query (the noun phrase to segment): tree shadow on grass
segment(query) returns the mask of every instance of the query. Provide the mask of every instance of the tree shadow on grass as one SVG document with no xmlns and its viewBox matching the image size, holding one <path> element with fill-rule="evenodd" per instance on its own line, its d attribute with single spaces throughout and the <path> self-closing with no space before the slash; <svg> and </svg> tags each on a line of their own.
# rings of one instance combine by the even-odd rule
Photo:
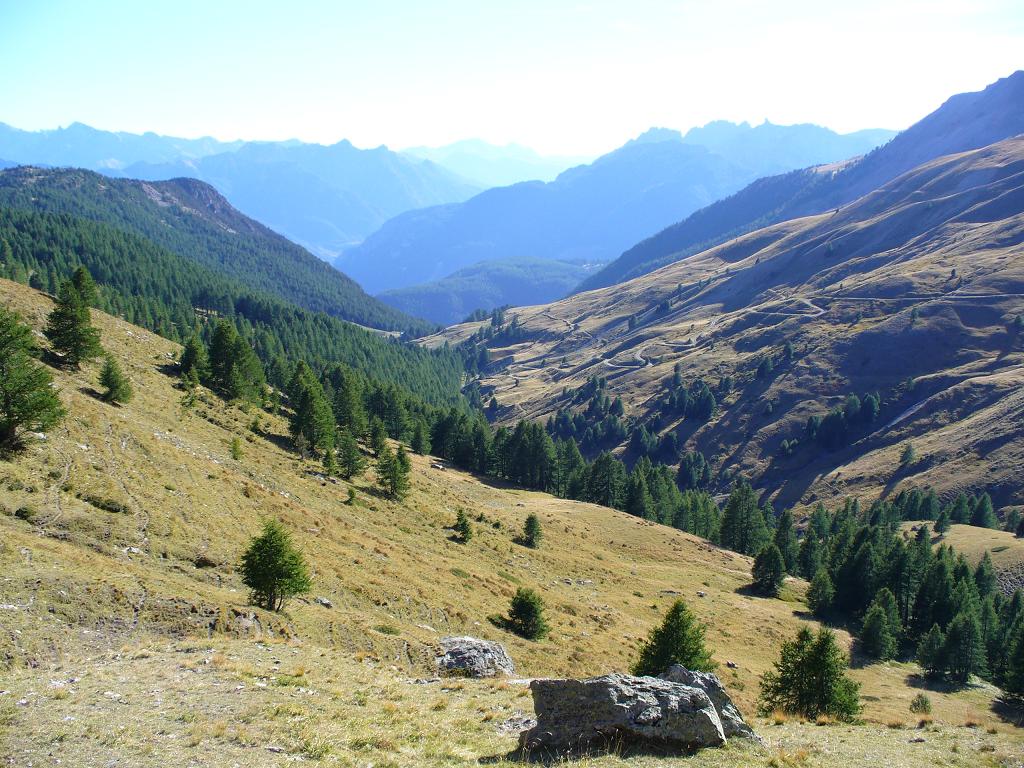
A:
<svg viewBox="0 0 1024 768">
<path fill-rule="evenodd" d="M 906 676 L 905 681 L 908 686 L 914 688 L 939 693 L 955 693 L 972 687 L 971 683 L 960 683 L 938 675 L 934 677 L 918 673 L 911 673 Z"/>
<path fill-rule="evenodd" d="M 609 756 L 622 760 L 641 757 L 668 758 L 693 758 L 700 752 L 700 748 L 687 748 L 669 744 L 660 745 L 656 743 L 624 740 L 620 735 L 616 735 L 599 739 L 587 745 L 566 749 L 523 748 L 519 747 L 507 753 L 483 757 L 478 760 L 479 764 L 496 764 L 506 762 L 514 762 L 543 765 L 565 765 L 567 761 L 571 761 Z"/>
<path fill-rule="evenodd" d="M 992 712 L 1002 721 L 1019 728 L 1024 726 L 1024 697 L 1016 697 L 1005 694 L 993 700 L 991 707 Z"/>
</svg>

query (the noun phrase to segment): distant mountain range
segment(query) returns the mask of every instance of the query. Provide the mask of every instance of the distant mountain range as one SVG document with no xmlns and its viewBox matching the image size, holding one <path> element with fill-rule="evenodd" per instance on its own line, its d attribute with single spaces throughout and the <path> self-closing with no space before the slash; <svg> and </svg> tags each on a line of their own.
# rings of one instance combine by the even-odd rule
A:
<svg viewBox="0 0 1024 768">
<path fill-rule="evenodd" d="M 811 168 L 757 180 L 736 194 L 712 204 L 635 245 L 601 271 L 584 281 L 577 290 L 588 290 L 622 282 L 734 237 L 771 223 L 840 207 L 924 162 L 943 155 L 974 149 L 1024 132 L 1024 71 L 1019 71 L 979 92 L 954 95 L 934 112 L 860 160 L 840 166 Z"/>
<path fill-rule="evenodd" d="M 842 135 L 814 126 L 735 125 L 715 123 L 684 136 L 675 130 L 653 129 L 590 164 L 569 169 L 549 183 L 529 182 L 487 190 L 464 202 L 411 211 L 393 218 L 360 245 L 346 251 L 335 263 L 373 293 L 437 280 L 474 263 L 524 257 L 595 262 L 616 258 L 626 248 L 651 233 L 781 167 L 798 167 L 858 155 L 892 134 L 882 131 Z"/>
<path fill-rule="evenodd" d="M 460 270 L 438 281 L 383 292 L 376 297 L 407 314 L 443 325 L 460 322 L 477 309 L 489 310 L 506 305 L 519 306 L 556 300 L 566 295 L 588 275 L 600 268 L 601 264 L 589 264 L 541 259 L 524 258 L 478 263 Z"/>
<path fill-rule="evenodd" d="M 102 131 L 77 123 L 65 129 L 31 132 L 0 124 L 0 157 L 18 164 L 80 167 L 118 176 L 156 181 L 188 176 L 214 185 L 236 208 L 326 259 L 363 238 L 393 216 L 410 209 L 464 200 L 482 188 L 427 160 L 393 152 L 384 147 L 362 150 L 345 140 L 330 146 L 297 142 L 221 142 L 208 138 L 192 140 L 148 134 L 140 135 Z"/>
<path fill-rule="evenodd" d="M 415 147 L 404 150 L 403 153 L 421 159 L 429 160 L 483 187 L 505 186 L 528 180 L 551 181 L 567 168 L 590 162 L 594 157 L 542 156 L 530 148 L 514 144 L 498 146 L 476 139 L 469 139 L 438 147 Z"/>
</svg>

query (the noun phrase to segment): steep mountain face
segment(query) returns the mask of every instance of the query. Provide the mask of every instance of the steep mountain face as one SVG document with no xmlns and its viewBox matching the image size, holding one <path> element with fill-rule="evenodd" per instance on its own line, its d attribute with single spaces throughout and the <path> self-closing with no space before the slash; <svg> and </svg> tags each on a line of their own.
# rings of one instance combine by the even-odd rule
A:
<svg viewBox="0 0 1024 768">
<path fill-rule="evenodd" d="M 479 191 L 479 187 L 426 160 L 411 159 L 382 147 L 369 150 L 358 149 L 345 140 L 333 145 L 251 143 L 234 152 L 162 165 L 136 164 L 124 170 L 125 175 L 153 181 L 183 176 L 195 177 L 213 185 L 239 209 L 326 259 L 371 233 L 385 221 L 407 210 L 463 200 Z"/>
<path fill-rule="evenodd" d="M 113 225 L 123 231 L 137 233 L 160 246 L 229 277 L 250 288 L 267 292 L 304 308 L 379 329 L 424 332 L 430 325 L 404 315 L 367 295 L 355 282 L 303 249 L 238 211 L 210 185 L 191 179 L 151 182 L 109 178 L 89 171 L 22 167 L 0 172 L 0 205 L 17 209 L 69 214 Z"/>
<path fill-rule="evenodd" d="M 600 264 L 590 264 L 539 259 L 513 259 L 505 261 L 482 262 L 460 270 L 438 281 L 384 292 L 378 295 L 379 300 L 408 314 L 442 325 L 448 325 L 462 321 L 475 310 L 487 311 L 502 306 L 517 306 L 554 301 L 566 295 L 587 275 L 600 268 Z"/>
<path fill-rule="evenodd" d="M 0 124 L 0 156 L 18 164 L 86 168 L 110 175 L 154 181 L 185 177 L 197 178 L 215 186 L 234 206 L 324 258 L 334 256 L 344 247 L 360 241 L 389 218 L 409 209 L 464 200 L 482 188 L 427 160 L 393 152 L 384 147 L 362 150 L 345 141 L 329 146 L 299 142 L 222 142 L 209 138 L 191 140 L 157 135 L 102 131 L 77 123 L 63 129 L 29 132 Z"/>
<path fill-rule="evenodd" d="M 812 168 L 758 180 L 735 195 L 715 203 L 630 248 L 600 272 L 585 280 L 578 288 L 579 292 L 602 287 L 641 275 L 710 246 L 765 225 L 842 206 L 920 164 L 944 155 L 978 148 L 1024 132 L 1024 71 L 1019 71 L 979 92 L 954 95 L 934 112 L 861 159 L 842 165 Z"/>
<path fill-rule="evenodd" d="M 336 263 L 373 293 L 435 280 L 478 261 L 522 257 L 598 261 L 616 258 L 624 248 L 678 218 L 736 190 L 752 180 L 779 167 L 769 153 L 743 151 L 743 158 L 731 154 L 745 142 L 723 143 L 721 153 L 687 141 L 676 131 L 654 129 L 588 165 L 569 169 L 547 184 L 532 182 L 489 190 L 463 203 L 409 212 L 393 219 L 358 246 L 345 252 Z M 780 141 L 757 128 L 745 132 L 760 143 Z M 780 128 L 780 137 L 790 129 Z"/>
<path fill-rule="evenodd" d="M 0 122 L 0 155 L 18 164 L 83 167 L 95 170 L 116 171 L 136 163 L 160 163 L 192 158 L 199 158 L 217 153 L 234 151 L 243 145 L 242 141 L 223 142 L 207 137 L 196 139 L 185 139 L 158 135 L 153 133 L 136 134 L 98 130 L 77 122 L 65 128 L 37 131 L 24 131 Z"/>
<path fill-rule="evenodd" d="M 704 452 L 715 473 L 714 487 L 725 489 L 734 473 L 743 473 L 781 505 L 810 502 L 843 493 L 879 494 L 901 486 L 932 486 L 944 493 L 989 487 L 1000 505 L 1019 501 L 1024 483 L 1017 469 L 1024 458 L 1024 260 L 1024 136 L 925 163 L 841 209 L 768 226 L 619 285 L 508 313 L 518 330 L 490 350 L 492 363 L 482 381 L 484 395 L 495 395 L 501 419 L 544 418 L 572 404 L 572 393 L 593 377 L 606 378 L 609 397 L 621 396 L 633 421 L 657 435 L 674 434 L 686 449 Z M 862 397 L 877 392 L 880 411 L 871 421 L 832 419 L 841 430 L 835 441 L 805 430 L 809 417 L 825 417 L 852 393 Z M 706 423 L 667 408 L 667 396 L 699 379 L 712 387 L 719 409 Z M 442 338 L 455 342 L 472 334 L 480 324 L 450 328 Z M 906 443 L 913 443 L 918 460 L 900 465 Z"/>
<path fill-rule="evenodd" d="M 403 150 L 403 154 L 422 159 L 429 160 L 482 187 L 506 186 L 529 180 L 551 181 L 568 168 L 588 162 L 592 159 L 584 157 L 544 156 L 529 148 L 514 144 L 498 146 L 476 139 L 460 141 L 440 147 L 415 147 Z"/>
</svg>

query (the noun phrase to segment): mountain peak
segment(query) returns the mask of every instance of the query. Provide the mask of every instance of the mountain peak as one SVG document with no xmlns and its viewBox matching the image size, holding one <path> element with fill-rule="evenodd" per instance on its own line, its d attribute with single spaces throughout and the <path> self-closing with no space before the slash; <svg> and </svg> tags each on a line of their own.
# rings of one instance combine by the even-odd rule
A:
<svg viewBox="0 0 1024 768">
<path fill-rule="evenodd" d="M 630 140 L 627 145 L 633 144 L 654 143 L 664 142 L 668 141 L 679 142 L 683 142 L 683 136 L 680 131 L 663 127 L 652 127 L 634 139 Z"/>
</svg>

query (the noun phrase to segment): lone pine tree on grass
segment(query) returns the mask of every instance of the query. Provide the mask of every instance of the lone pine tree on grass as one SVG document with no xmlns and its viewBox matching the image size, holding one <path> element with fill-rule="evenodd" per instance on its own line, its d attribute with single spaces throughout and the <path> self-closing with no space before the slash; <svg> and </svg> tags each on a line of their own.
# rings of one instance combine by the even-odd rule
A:
<svg viewBox="0 0 1024 768">
<path fill-rule="evenodd" d="M 70 280 L 66 280 L 61 284 L 55 308 L 49 315 L 44 333 L 56 353 L 60 355 L 64 365 L 77 370 L 82 362 L 95 358 L 102 352 L 98 331 L 92 326 L 89 309 Z"/>
<path fill-rule="evenodd" d="M 287 599 L 310 591 L 311 584 L 304 558 L 294 545 L 288 532 L 281 523 L 275 520 L 267 520 L 263 526 L 262 533 L 253 539 L 243 556 L 241 567 L 243 582 L 251 591 L 253 602 L 267 610 L 280 611 Z"/>
<path fill-rule="evenodd" d="M 759 709 L 763 715 L 779 710 L 813 719 L 823 715 L 846 721 L 853 720 L 860 711 L 859 685 L 845 675 L 848 664 L 847 658 L 838 645 L 834 632 L 822 627 L 815 637 L 808 628 L 802 627 L 794 640 L 784 642 L 774 670 L 762 675 Z"/>
<path fill-rule="evenodd" d="M 538 548 L 542 538 L 542 531 L 540 521 L 536 514 L 531 513 L 526 519 L 524 524 L 523 539 L 524 545 L 530 548 Z"/>
<path fill-rule="evenodd" d="M 129 402 L 134 394 L 129 380 L 123 373 L 118 363 L 111 355 L 107 355 L 100 376 L 99 383 L 105 388 L 101 398 L 108 403 L 121 404 Z"/>
<path fill-rule="evenodd" d="M 385 441 L 379 448 L 377 463 L 377 475 L 378 485 L 385 494 L 396 500 L 403 500 L 408 493 L 410 485 L 409 478 L 411 468 L 411 464 L 404 446 L 399 446 L 397 453 L 392 451 L 389 445 Z"/>
<path fill-rule="evenodd" d="M 460 542 L 465 543 L 471 540 L 473 532 L 471 522 L 463 509 L 457 511 L 456 521 L 453 527 L 456 537 Z"/>
<path fill-rule="evenodd" d="M 347 480 L 362 473 L 366 467 L 366 463 L 355 438 L 347 427 L 340 427 L 337 433 L 337 457 L 338 473 L 343 479 Z"/>
<path fill-rule="evenodd" d="M 542 599 L 534 590 L 526 588 L 518 588 L 511 602 L 508 616 L 505 623 L 508 629 L 525 639 L 538 640 L 547 635 L 550 629 L 544 617 L 544 604 Z"/>
<path fill-rule="evenodd" d="M 639 658 L 633 667 L 633 674 L 641 676 L 655 676 L 662 673 L 672 664 L 679 664 L 691 670 L 704 671 L 711 671 L 716 667 L 705 645 L 705 626 L 695 617 L 682 600 L 677 600 L 671 607 L 660 625 L 652 630 L 646 642 L 641 646 Z"/>
<path fill-rule="evenodd" d="M 755 559 L 752 570 L 754 588 L 762 595 L 773 597 L 778 595 L 785 576 L 785 562 L 779 548 L 772 543 L 765 546 L 759 553 Z"/>
<path fill-rule="evenodd" d="M 13 312 L 0 308 L 0 453 L 17 449 L 20 443 L 20 430 L 45 431 L 60 422 L 66 412 L 52 387 L 52 375 L 32 357 L 34 347 L 31 329 L 22 323 Z"/>
</svg>

